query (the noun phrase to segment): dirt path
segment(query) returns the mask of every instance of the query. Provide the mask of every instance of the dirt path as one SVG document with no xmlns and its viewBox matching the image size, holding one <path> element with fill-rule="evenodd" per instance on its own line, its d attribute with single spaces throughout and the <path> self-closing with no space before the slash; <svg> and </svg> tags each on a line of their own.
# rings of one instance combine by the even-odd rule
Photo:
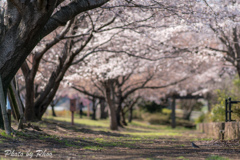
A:
<svg viewBox="0 0 240 160">
<path fill-rule="evenodd" d="M 54 120 L 48 120 L 41 123 L 39 128 L 30 125 L 30 126 L 20 132 L 16 132 L 13 139 L 2 135 L 0 138 L 0 160 L 7 158 L 8 159 L 31 159 L 35 158 L 40 159 L 102 159 L 125 159 L 142 159 L 146 160 L 155 159 L 211 159 L 224 159 L 224 157 L 231 159 L 240 159 L 240 148 L 239 141 L 222 141 L 224 142 L 209 139 L 207 136 L 193 130 L 179 129 L 174 130 L 162 127 L 132 125 L 117 132 L 111 132 L 103 127 L 96 127 L 78 124 L 71 126 L 69 122 L 61 122 Z M 193 140 L 201 149 L 196 149 L 191 146 Z"/>
</svg>

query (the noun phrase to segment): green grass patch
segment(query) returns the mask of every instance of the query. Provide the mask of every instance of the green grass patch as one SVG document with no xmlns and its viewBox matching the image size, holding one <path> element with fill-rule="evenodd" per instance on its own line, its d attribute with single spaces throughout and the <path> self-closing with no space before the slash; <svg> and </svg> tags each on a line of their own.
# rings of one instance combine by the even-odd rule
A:
<svg viewBox="0 0 240 160">
<path fill-rule="evenodd" d="M 5 131 L 6 130 L 1 130 L 0 133 L 3 137 L 10 138 L 14 138 L 10 135 L 7 135 Z"/>
<path fill-rule="evenodd" d="M 189 160 L 188 159 L 182 156 L 178 157 L 176 158 L 178 159 L 185 160 Z"/>
<path fill-rule="evenodd" d="M 86 146 L 84 147 L 83 148 L 83 149 L 88 150 L 103 150 L 103 147 L 97 146 Z"/>
<path fill-rule="evenodd" d="M 217 155 L 213 155 L 207 158 L 205 159 L 208 160 L 228 160 L 230 159 Z"/>
<path fill-rule="evenodd" d="M 72 143 L 68 143 L 63 140 L 59 140 L 55 137 L 48 137 L 53 138 L 60 142 L 65 143 L 66 146 L 77 147 L 81 146 L 85 149 L 92 150 L 97 150 L 110 147 L 119 147 L 134 148 L 138 147 L 138 143 L 154 143 L 154 140 L 158 139 L 161 137 L 170 137 L 167 139 L 171 139 L 172 142 L 174 137 L 179 137 L 184 135 L 186 131 L 190 130 L 183 127 L 177 127 L 174 129 L 171 128 L 171 126 L 158 125 L 154 125 L 141 121 L 135 121 L 131 123 L 123 129 L 117 132 L 109 130 L 109 120 L 93 120 L 85 118 L 81 119 L 77 117 L 74 121 L 75 124 L 74 128 L 78 127 L 77 124 L 83 125 L 79 127 L 88 127 L 91 131 L 101 131 L 102 136 L 100 137 L 98 136 L 94 138 L 78 137 L 80 141 Z M 52 117 L 51 119 L 47 119 L 47 121 L 58 121 L 54 123 L 68 122 L 71 123 L 71 117 Z M 112 136 L 115 134 L 120 134 L 120 137 Z M 184 145 L 179 145 L 176 147 L 184 147 Z M 81 139 L 84 140 L 81 143 Z M 95 132 L 92 133 L 95 134 Z M 94 145 L 91 144 L 94 143 Z M 47 137 L 42 137 L 45 138 Z"/>
<path fill-rule="evenodd" d="M 212 138 L 194 138 L 190 139 L 190 141 L 210 141 L 214 139 Z"/>
<path fill-rule="evenodd" d="M 44 121 L 40 121 L 38 122 L 32 122 L 30 123 L 34 126 L 38 126 L 39 128 L 46 127 L 48 126 L 44 123 L 42 122 Z"/>
<path fill-rule="evenodd" d="M 169 127 L 162 125 L 154 125 L 141 121 L 134 121 L 130 123 L 129 122 L 129 126 L 141 127 L 151 129 L 166 129 Z"/>
<path fill-rule="evenodd" d="M 85 119 L 75 118 L 74 121 L 75 124 L 79 124 L 87 126 L 98 127 L 109 127 L 109 120 L 97 120 Z M 70 122 L 69 123 L 71 122 L 71 118 L 69 117 L 50 117 L 52 118 L 47 118 L 49 119 L 66 122 Z"/>
<path fill-rule="evenodd" d="M 185 145 L 183 144 L 179 144 L 181 145 L 175 145 L 175 147 L 185 147 Z"/>
<path fill-rule="evenodd" d="M 65 142 L 65 145 L 69 147 L 80 147 L 76 145 L 71 143 Z"/>
<path fill-rule="evenodd" d="M 172 129 L 172 127 L 168 125 L 158 125 L 152 124 L 142 121 L 136 121 L 129 123 L 130 124 L 126 127 L 129 128 L 133 128 L 133 126 L 135 130 L 136 129 L 140 131 L 143 130 L 141 131 L 152 129 L 152 130 L 156 130 L 169 131 L 169 130 L 173 132 L 177 132 L 182 131 L 182 132 L 192 130 L 192 129 L 187 128 L 179 126 L 175 127 L 177 128 Z"/>
<path fill-rule="evenodd" d="M 179 133 L 175 132 L 177 133 L 171 132 L 162 132 L 158 131 L 160 132 L 137 132 L 139 133 L 131 132 L 124 132 L 124 134 L 138 136 L 145 136 L 150 137 L 165 136 L 182 136 L 182 133 Z"/>
</svg>

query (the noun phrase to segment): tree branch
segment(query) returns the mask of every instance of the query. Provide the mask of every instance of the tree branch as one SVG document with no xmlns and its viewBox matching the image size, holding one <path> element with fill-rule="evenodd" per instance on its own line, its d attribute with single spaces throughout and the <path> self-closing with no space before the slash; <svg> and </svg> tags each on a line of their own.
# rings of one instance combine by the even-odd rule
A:
<svg viewBox="0 0 240 160">
<path fill-rule="evenodd" d="M 44 28 L 41 33 L 41 37 L 44 37 L 54 30 L 58 27 L 63 25 L 68 21 L 71 19 L 72 19 L 78 14 L 86 11 L 92 9 L 99 7 L 108 2 L 110 0 L 75 0 L 68 4 L 67 6 L 63 7 L 50 18 Z"/>
</svg>

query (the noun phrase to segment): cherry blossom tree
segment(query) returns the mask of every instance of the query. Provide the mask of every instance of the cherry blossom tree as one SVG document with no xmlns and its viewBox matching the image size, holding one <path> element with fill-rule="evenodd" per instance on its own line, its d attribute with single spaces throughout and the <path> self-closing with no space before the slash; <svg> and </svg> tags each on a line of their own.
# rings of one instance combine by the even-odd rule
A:
<svg viewBox="0 0 240 160">
<path fill-rule="evenodd" d="M 41 39 L 53 31 L 58 27 L 64 25 L 78 14 L 91 9 L 99 7 L 108 2 L 108 0 L 90 0 L 86 1 L 76 0 L 72 1 L 66 0 L 55 0 L 51 1 L 35 0 L 25 0 L 17 1 L 7 0 L 5 5 L 1 4 L 1 33 L 0 31 L 1 39 L 0 38 L 1 46 L 0 44 L 1 52 L 1 59 L 0 72 L 3 80 L 4 91 L 8 90 L 6 89 L 11 80 L 23 63 L 26 58 Z M 124 7 L 128 6 L 131 8 L 135 8 L 139 7 L 144 9 L 159 9 L 159 12 L 163 11 L 163 14 L 168 11 L 172 11 L 173 12 L 178 10 L 180 6 L 179 5 L 184 1 L 178 2 L 168 2 L 152 0 L 142 1 L 119 1 L 111 1 L 105 8 Z"/>
<path fill-rule="evenodd" d="M 91 44 L 91 48 L 87 47 L 88 43 L 92 42 L 93 37 L 93 33 L 95 34 L 109 25 L 114 22 L 114 17 L 108 21 L 102 23 L 98 22 L 103 13 L 101 13 L 94 18 L 88 13 L 84 13 L 75 20 L 69 21 L 67 25 L 60 31 L 55 33 L 57 35 L 52 35 L 43 40 L 34 50 L 32 55 L 28 58 L 31 58 L 30 63 L 26 61 L 22 67 L 22 71 L 24 75 L 25 79 L 26 87 L 25 116 L 27 120 L 31 120 L 40 119 L 45 112 L 48 106 L 53 99 L 59 87 L 60 83 L 68 69 L 72 65 L 78 63 L 82 61 L 89 55 L 93 53 L 93 50 L 97 48 L 97 44 L 94 48 Z M 35 89 L 34 85 L 39 87 Z M 52 40 L 51 37 L 55 37 Z M 31 114 L 34 112 L 36 114 Z M 95 24 L 99 23 L 99 25 Z M 51 75 L 50 77 L 47 75 Z"/>
<path fill-rule="evenodd" d="M 111 129 L 116 129 L 119 124 L 120 119 L 124 120 L 124 114 L 123 105 L 128 97 L 135 93 L 139 96 L 150 99 L 153 92 L 158 93 L 154 95 L 159 98 L 168 94 L 177 92 L 183 96 L 189 94 L 203 94 L 216 87 L 214 84 L 220 80 L 219 74 L 223 65 L 213 57 L 203 58 L 199 55 L 193 56 L 190 52 L 187 57 L 181 56 L 169 59 L 163 59 L 159 62 L 155 61 L 154 62 L 147 60 L 122 55 L 110 53 L 108 53 L 106 57 L 95 55 L 89 56 L 89 59 L 86 59 L 85 66 L 81 66 L 78 70 L 76 74 L 66 77 L 67 81 L 72 81 L 70 85 L 73 85 L 75 89 L 85 94 L 95 96 L 100 98 L 104 97 L 108 104 L 110 117 L 112 121 L 110 125 Z M 146 89 L 161 89 L 149 92 Z M 94 56 L 95 62 L 93 64 L 92 56 Z M 82 81 L 88 82 L 90 84 L 83 83 Z M 123 58 L 127 58 L 126 62 Z M 82 79 L 79 83 L 78 79 Z M 156 70 L 151 70 L 155 67 Z M 73 80 L 77 78 L 77 81 Z M 113 128 L 113 126 L 117 127 Z"/>
<path fill-rule="evenodd" d="M 120 16 L 118 12 L 123 11 L 118 9 L 111 10 L 107 9 L 99 9 L 82 15 L 76 20 L 69 21 L 64 29 L 43 39 L 30 56 L 29 58 L 31 63 L 25 62 L 22 66 L 22 70 L 25 78 L 26 88 L 26 105 L 25 116 L 27 120 L 41 119 L 48 106 L 52 100 L 58 88 L 63 77 L 70 66 L 81 62 L 89 55 L 93 53 L 108 52 L 116 52 L 146 59 L 152 59 L 154 54 L 146 56 L 145 52 L 149 52 L 150 50 L 143 49 L 140 52 L 137 42 L 135 48 L 127 38 L 127 34 L 132 33 L 131 37 L 135 37 L 131 41 L 135 40 L 143 33 L 139 32 L 144 28 L 148 28 L 152 29 L 152 25 L 149 24 L 149 22 L 153 24 L 155 21 L 155 13 L 151 11 L 147 12 L 143 12 L 141 16 L 134 17 L 133 11 L 125 12 L 132 16 L 130 17 Z M 149 37 L 149 43 L 145 43 L 143 39 L 137 41 L 147 48 L 154 43 Z M 34 87 L 34 81 L 36 76 L 39 82 L 39 80 L 46 82 L 46 83 L 39 84 Z M 118 42 L 114 47 L 108 44 L 113 42 L 111 41 Z M 152 46 L 151 51 L 157 53 L 157 50 Z M 175 48 L 175 52 L 179 52 L 181 50 L 187 50 L 179 48 L 177 51 Z M 61 40 L 63 44 L 57 45 Z M 40 66 L 41 68 L 39 74 L 37 74 Z M 80 43 L 80 48 L 76 46 Z M 129 52 L 129 48 L 131 48 L 131 53 Z M 52 49 L 53 45 L 57 46 Z M 155 26 L 155 30 L 159 28 Z M 57 52 L 61 52 L 61 54 L 57 54 Z M 119 47 L 123 45 L 125 47 Z M 148 32 L 145 37 L 149 34 Z M 49 79 L 49 75 L 51 75 Z"/>
<path fill-rule="evenodd" d="M 240 13 L 238 9 L 240 7 L 240 3 L 236 1 L 226 1 L 228 2 L 224 2 L 218 3 L 213 5 L 206 2 L 206 4 L 209 10 L 209 15 L 207 16 L 212 16 L 214 17 L 209 17 L 208 24 L 207 24 L 215 37 L 217 45 L 213 46 L 211 44 L 206 46 L 206 48 L 216 52 L 219 53 L 223 54 L 223 58 L 227 61 L 231 63 L 236 69 L 239 77 L 240 77 L 240 42 L 239 38 L 240 34 L 239 21 L 240 17 Z"/>
<path fill-rule="evenodd" d="M 185 25 L 180 25 L 178 21 L 173 23 L 162 21 L 156 21 L 157 18 L 150 13 L 144 21 L 138 20 L 138 25 L 133 27 L 130 25 L 125 25 L 125 31 L 117 32 L 117 36 L 114 36 L 117 30 L 102 34 L 102 35 L 96 38 L 98 43 L 105 36 L 113 35 L 111 37 L 111 41 L 107 41 L 94 52 L 99 53 L 91 56 L 72 71 L 77 73 L 65 78 L 69 81 L 79 78 L 76 77 L 85 77 L 92 82 L 89 84 L 98 89 L 100 94 L 104 97 L 108 104 L 109 114 L 111 121 L 110 128 L 114 130 L 116 129 L 120 122 L 120 116 L 122 112 L 122 103 L 127 97 L 139 89 L 148 88 L 161 88 L 166 87 L 179 81 L 186 76 L 203 61 L 209 58 L 200 54 L 193 54 L 197 49 L 195 45 L 191 45 L 198 39 L 189 30 L 191 28 Z M 155 83 L 155 85 L 149 85 L 157 75 L 162 78 L 165 77 L 165 81 L 170 83 Z M 93 94 L 93 93 L 80 84 L 74 88 L 88 95 Z M 174 72 L 178 72 L 176 68 L 187 68 L 187 71 L 182 70 L 181 74 L 171 72 L 172 68 L 174 68 L 169 66 L 175 66 Z M 164 15 L 163 17 L 166 21 L 172 19 Z M 150 26 L 145 24 L 147 22 L 153 23 Z M 187 67 L 190 62 L 193 68 Z M 155 24 L 155 28 L 151 27 Z M 159 72 L 160 69 L 163 72 Z"/>
<path fill-rule="evenodd" d="M 189 48 L 174 44 L 172 40 L 174 33 L 185 31 L 190 27 L 185 25 L 194 19 L 189 14 L 195 11 L 193 7 L 200 3 L 193 0 L 169 1 L 158 0 L 124 1 L 116 1 L 100 0 L 96 1 L 92 0 L 83 1 L 79 0 L 70 1 L 66 0 L 54 0 L 50 1 L 36 0 L 24 0 L 20 1 L 12 0 L 7 0 L 5 5 L 1 7 L 0 22 L 0 74 L 2 79 L 4 95 L 5 95 L 9 84 L 11 80 L 22 65 L 23 72 L 26 80 L 30 77 L 30 83 L 26 88 L 33 88 L 32 82 L 37 71 L 38 65 L 32 66 L 37 67 L 30 72 L 29 65 L 25 61 L 27 57 L 33 49 L 42 39 L 60 26 L 64 25 L 78 14 L 104 5 L 101 9 L 106 10 L 110 10 L 121 18 L 114 20 L 111 15 L 106 14 L 104 19 L 101 20 L 105 23 L 113 20 L 117 22 L 112 27 L 116 30 L 111 30 L 106 26 L 98 27 L 99 31 L 98 36 L 96 36 L 89 47 L 96 53 L 123 53 L 131 56 L 144 58 L 149 60 L 166 58 L 164 54 L 169 53 L 173 54 L 167 58 L 173 58 L 175 53 L 186 52 L 192 52 Z M 74 62 L 75 56 L 65 59 L 73 41 L 70 36 L 64 43 L 61 55 L 62 58 L 56 68 L 56 72 L 51 73 L 49 80 L 53 80 L 45 86 L 45 90 L 37 98 L 34 103 L 32 99 L 26 100 L 31 104 L 36 103 L 37 108 L 36 111 L 38 119 L 42 115 L 56 92 L 55 88 L 58 88 L 61 80 L 70 64 L 74 63 L 76 64 L 80 62 L 81 58 Z M 74 55 L 86 45 L 90 42 L 90 37 L 94 36 L 95 27 L 92 32 L 88 32 L 84 37 L 80 48 L 73 48 L 71 54 Z M 114 83 L 109 77 L 105 84 L 105 96 L 111 101 L 111 95 L 111 87 Z M 32 56 L 39 59 L 31 61 L 33 64 L 38 61 L 43 57 L 43 51 L 53 44 L 48 42 L 48 46 L 43 46 L 43 49 Z M 34 110 L 27 106 L 25 114 L 27 120 L 35 119 L 35 114 L 29 115 Z M 52 62 L 46 62 L 49 64 L 56 60 L 56 56 Z M 113 39 L 115 43 L 109 45 Z M 165 50 L 158 50 L 161 46 Z M 106 35 L 103 31 L 109 31 Z M 36 95 L 34 94 L 28 93 L 28 95 Z M 151 29 L 145 30 L 146 27 Z M 93 48 L 97 45 L 97 49 Z M 173 43 L 168 44 L 170 41 Z M 184 19 L 184 25 L 182 25 Z M 61 37 L 61 33 L 58 35 Z"/>
<path fill-rule="evenodd" d="M 198 49 L 198 53 L 206 54 L 220 58 L 226 61 L 226 65 L 229 65 L 229 63 L 237 69 L 238 75 L 240 75 L 240 64 L 239 60 L 240 54 L 240 49 L 239 34 L 240 36 L 239 27 L 239 23 L 240 13 L 238 9 L 240 4 L 237 0 L 222 1 L 208 0 L 210 1 L 201 0 L 192 7 L 193 11 L 189 19 L 189 24 L 195 33 L 201 38 L 195 45 Z"/>
<path fill-rule="evenodd" d="M 153 61 L 155 62 L 141 58 L 135 57 L 130 57 L 129 55 L 116 53 L 110 52 L 112 53 L 105 53 L 104 55 L 94 54 L 88 57 L 85 61 L 85 65 L 80 67 L 75 68 L 76 74 L 65 77 L 68 81 L 72 80 L 71 84 L 69 85 L 73 85 L 75 89 L 83 93 L 90 95 L 94 95 L 99 98 L 104 97 L 108 105 L 110 121 L 110 127 L 112 130 L 116 130 L 118 125 L 120 125 L 121 116 L 123 117 L 123 102 L 132 94 L 137 91 L 141 89 L 155 89 L 167 87 L 175 84 L 186 79 L 186 74 L 178 75 L 175 80 L 173 77 L 171 80 L 160 81 L 161 76 L 158 72 L 164 68 L 170 67 L 164 62 L 167 60 Z M 92 82 L 88 85 L 75 82 L 77 81 L 72 81 L 77 78 L 85 77 L 86 81 Z M 92 93 L 92 88 L 96 88 L 100 91 Z"/>
<path fill-rule="evenodd" d="M 75 17 L 78 14 L 91 9 L 99 7 L 109 1 L 107 0 L 103 0 L 93 1 L 95 0 L 83 1 L 79 0 L 75 1 L 51 0 L 52 1 L 34 0 L 29 0 L 17 1 L 7 0 L 5 5 L 1 5 L 0 18 L 1 22 L 0 27 L 0 69 L 0 74 L 2 79 L 4 96 L 5 95 L 9 84 L 12 79 L 18 70 L 24 62 L 26 58 L 41 39 L 56 29 L 56 28 L 65 24 L 71 19 Z M 3 123 L 0 123 L 1 127 L 3 126 Z M 1 121 L 3 119 L 0 117 Z"/>
</svg>

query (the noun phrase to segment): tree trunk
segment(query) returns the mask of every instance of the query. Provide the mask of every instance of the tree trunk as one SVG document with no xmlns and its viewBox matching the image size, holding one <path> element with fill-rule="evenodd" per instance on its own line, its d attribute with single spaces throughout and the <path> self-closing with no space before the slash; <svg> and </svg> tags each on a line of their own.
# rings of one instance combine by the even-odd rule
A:
<svg viewBox="0 0 240 160">
<path fill-rule="evenodd" d="M 0 112 L 0 128 L 3 129 L 4 129 L 4 124 L 2 114 L 2 112 Z"/>
<path fill-rule="evenodd" d="M 194 103 L 197 101 L 195 100 L 186 100 L 182 102 L 186 102 L 182 104 L 184 105 L 183 112 L 183 119 L 188 120 L 190 120 L 190 117 L 192 112 L 194 108 Z"/>
<path fill-rule="evenodd" d="M 208 111 L 210 114 L 212 107 L 211 99 L 208 99 L 207 101 Z"/>
<path fill-rule="evenodd" d="M 124 124 L 122 125 L 127 126 L 127 123 L 125 119 L 125 114 L 122 108 L 121 111 L 121 115 L 120 113 L 121 117 L 121 124 Z"/>
<path fill-rule="evenodd" d="M 118 105 L 116 113 L 116 115 L 118 126 L 123 127 L 123 125 L 121 123 L 121 109 L 122 111 L 121 105 L 121 101 Z"/>
<path fill-rule="evenodd" d="M 131 123 L 133 118 L 133 107 L 130 107 L 129 112 L 128 118 L 128 122 Z"/>
<path fill-rule="evenodd" d="M 96 120 L 96 100 L 97 99 L 93 98 L 92 103 L 92 112 L 93 110 L 92 116 L 92 120 Z"/>
<path fill-rule="evenodd" d="M 3 120 L 3 124 L 1 127 L 3 128 L 3 125 L 6 132 L 7 135 L 11 135 L 11 128 L 7 112 L 6 107 L 6 92 L 4 92 L 3 84 L 2 83 L 2 78 L 0 74 L 0 99 L 1 111 Z"/>
<path fill-rule="evenodd" d="M 11 108 L 12 111 L 14 116 L 13 116 L 15 120 L 19 121 L 20 117 L 20 115 L 17 105 L 18 107 L 16 100 L 16 99 L 13 92 L 12 86 L 9 86 L 8 95 L 7 93 L 8 97 L 8 98 Z"/>
<path fill-rule="evenodd" d="M 109 107 L 108 110 L 109 108 L 109 113 L 110 125 L 110 129 L 113 130 L 118 130 L 118 125 L 116 115 L 115 106 L 111 103 L 113 102 L 109 102 L 108 107 Z"/>
<path fill-rule="evenodd" d="M 107 80 L 107 82 L 104 82 L 105 91 L 105 95 L 108 106 L 110 123 L 110 129 L 113 130 L 118 130 L 118 126 L 116 114 L 115 103 L 114 96 L 113 81 L 111 80 Z"/>
<path fill-rule="evenodd" d="M 108 115 L 107 110 L 106 112 L 106 107 L 105 100 L 104 99 L 100 99 L 100 111 L 101 109 L 100 119 L 106 119 Z"/>
<path fill-rule="evenodd" d="M 18 124 L 18 129 L 22 129 L 23 127 L 24 115 L 22 102 L 19 96 L 19 94 L 17 90 L 15 89 L 18 87 L 15 87 L 14 82 L 13 80 L 9 86 L 8 93 L 8 98 L 11 105 L 11 109 L 12 109 L 14 114 L 13 114 L 15 118 L 19 123 Z M 11 113 L 10 116 L 11 118 Z"/>
<path fill-rule="evenodd" d="M 40 97 L 36 99 L 35 106 L 35 112 L 37 116 L 37 117 L 40 121 L 47 108 L 53 99 L 59 87 L 60 83 L 64 76 L 67 71 L 71 65 L 74 59 L 77 54 L 73 54 L 70 49 L 74 46 L 72 44 L 73 40 L 70 40 L 65 42 L 63 50 L 61 52 L 62 56 L 63 57 L 59 58 L 59 63 L 55 71 L 53 72 L 52 73 L 46 86 L 45 87 L 43 92 L 37 97 Z M 87 43 L 91 40 L 89 39 L 87 40 L 90 40 L 85 43 Z M 69 55 L 70 53 L 70 57 Z"/>
<path fill-rule="evenodd" d="M 175 108 L 176 107 L 175 104 L 175 98 L 173 98 L 172 100 L 172 104 L 171 108 L 172 106 L 172 111 L 171 116 L 172 120 L 171 124 L 172 128 L 175 128 L 176 126 L 176 121 Z"/>
<path fill-rule="evenodd" d="M 57 117 L 54 109 L 54 105 L 53 104 L 51 105 L 52 111 L 52 115 L 53 117 Z"/>
<path fill-rule="evenodd" d="M 192 109 L 186 110 L 185 110 L 183 115 L 183 119 L 188 120 L 190 120 L 191 113 L 193 108 L 194 107 L 191 107 Z"/>
<path fill-rule="evenodd" d="M 140 96 L 139 96 L 131 103 L 130 103 L 129 107 L 129 111 L 128 122 L 131 123 L 133 118 L 133 108 L 136 103 L 137 103 L 140 98 Z"/>
<path fill-rule="evenodd" d="M 209 93 L 208 92 L 206 99 L 207 101 L 208 111 L 210 114 L 212 107 L 212 95 Z"/>
<path fill-rule="evenodd" d="M 26 121 L 36 121 L 38 120 L 35 113 L 35 108 L 34 101 L 35 97 L 34 88 L 34 84 L 33 80 L 29 80 L 28 77 L 25 84 L 26 84 L 26 89 L 25 104 L 25 109 L 24 113 Z"/>
<path fill-rule="evenodd" d="M 91 110 L 93 110 L 92 116 L 92 120 L 96 120 L 96 107 L 95 107 Z"/>
</svg>

